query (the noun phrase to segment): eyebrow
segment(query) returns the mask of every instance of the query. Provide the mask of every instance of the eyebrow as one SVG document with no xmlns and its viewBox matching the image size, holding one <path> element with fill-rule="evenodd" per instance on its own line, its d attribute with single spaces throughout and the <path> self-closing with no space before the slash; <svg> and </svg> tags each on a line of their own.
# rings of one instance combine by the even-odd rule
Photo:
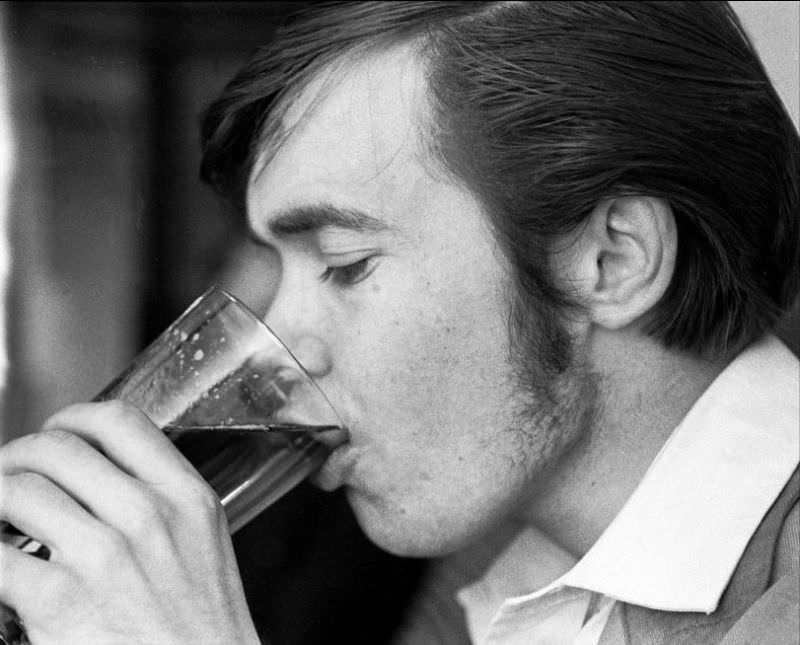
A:
<svg viewBox="0 0 800 645">
<path fill-rule="evenodd" d="M 276 237 L 284 237 L 318 230 L 325 227 L 333 227 L 363 232 L 379 232 L 389 230 L 393 228 L 385 222 L 362 211 L 355 209 L 338 207 L 330 204 L 322 203 L 293 207 L 280 212 L 269 220 L 268 226 L 271 233 Z"/>
</svg>

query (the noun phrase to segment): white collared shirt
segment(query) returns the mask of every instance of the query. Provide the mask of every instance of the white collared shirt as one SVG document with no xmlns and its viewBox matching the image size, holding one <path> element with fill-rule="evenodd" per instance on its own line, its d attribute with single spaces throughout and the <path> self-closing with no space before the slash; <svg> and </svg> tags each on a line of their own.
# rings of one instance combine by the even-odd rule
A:
<svg viewBox="0 0 800 645">
<path fill-rule="evenodd" d="M 592 548 L 578 561 L 533 528 L 525 528 L 503 552 L 480 581 L 462 589 L 457 596 L 464 609 L 472 641 L 481 645 L 597 645 L 604 628 L 613 626 L 616 600 L 661 611 L 713 613 L 753 533 L 797 466 L 800 449 L 800 371 L 797 358 L 776 338 L 770 335 L 738 356 L 701 396 L 665 444 L 630 498 Z"/>
</svg>

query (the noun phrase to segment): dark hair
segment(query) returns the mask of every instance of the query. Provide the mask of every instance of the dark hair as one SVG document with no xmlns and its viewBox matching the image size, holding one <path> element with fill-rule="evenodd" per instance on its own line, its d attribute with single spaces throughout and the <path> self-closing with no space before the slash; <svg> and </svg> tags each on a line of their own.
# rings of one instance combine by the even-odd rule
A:
<svg viewBox="0 0 800 645">
<path fill-rule="evenodd" d="M 274 131 L 286 92 L 296 91 L 320 69 L 349 51 L 416 40 L 427 63 L 433 109 L 429 137 L 439 161 L 481 199 L 500 243 L 516 269 L 517 288 L 522 297 L 562 309 L 575 303 L 557 285 L 546 261 L 554 239 L 577 228 L 601 199 L 628 192 L 663 197 L 673 206 L 679 237 L 676 271 L 668 291 L 652 311 L 648 331 L 670 347 L 709 356 L 735 353 L 770 328 L 794 302 L 800 281 L 800 233 L 798 225 L 800 139 L 732 8 L 718 2 L 394 2 L 324 3 L 299 14 L 234 78 L 204 116 L 202 177 L 241 207 L 256 153 Z"/>
</svg>

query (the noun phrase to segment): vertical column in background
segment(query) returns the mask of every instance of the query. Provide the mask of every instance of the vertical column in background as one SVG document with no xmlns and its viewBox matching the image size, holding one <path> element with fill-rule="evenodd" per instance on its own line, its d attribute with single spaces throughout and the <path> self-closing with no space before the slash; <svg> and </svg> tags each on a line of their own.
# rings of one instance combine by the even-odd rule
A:
<svg viewBox="0 0 800 645">
<path fill-rule="evenodd" d="M 14 128 L 17 150 L 8 233 L 13 254 L 7 301 L 9 372 L 4 420 L 0 427 L 3 441 L 37 429 L 47 417 L 65 405 L 93 397 L 130 359 L 137 349 L 142 255 L 141 229 L 147 201 L 145 177 L 148 124 L 148 83 L 141 59 L 146 43 L 139 4 L 92 3 L 3 3 L 8 23 L 8 46 L 14 62 L 13 94 Z"/>
<path fill-rule="evenodd" d="M 8 223 L 10 211 L 11 191 L 16 150 L 13 134 L 10 94 L 10 68 L 6 38 L 5 6 L 0 4 L 0 313 L 0 386 L 0 419 L 3 415 L 9 362 L 8 355 L 8 342 L 6 309 L 7 291 L 10 267 L 10 248 L 8 236 Z"/>
</svg>

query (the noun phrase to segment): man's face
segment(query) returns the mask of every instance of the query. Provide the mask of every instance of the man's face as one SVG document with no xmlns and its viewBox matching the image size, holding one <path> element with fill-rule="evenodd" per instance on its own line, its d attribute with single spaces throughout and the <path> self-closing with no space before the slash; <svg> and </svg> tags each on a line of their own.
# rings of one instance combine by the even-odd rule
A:
<svg viewBox="0 0 800 645">
<path fill-rule="evenodd" d="M 267 322 L 296 352 L 331 400 L 349 430 L 351 441 L 332 455 L 317 481 L 325 490 L 343 486 L 365 532 L 382 548 L 405 555 L 431 555 L 449 551 L 478 535 L 513 507 L 537 472 L 564 448 L 570 432 L 551 423 L 558 414 L 517 386 L 509 348 L 507 266 L 476 200 L 467 190 L 432 170 L 419 136 L 425 113 L 425 91 L 420 64 L 404 50 L 395 50 L 352 65 L 310 84 L 292 104 L 282 123 L 293 130 L 266 166 L 257 163 L 248 191 L 248 215 L 253 232 L 272 249 L 280 267 Z"/>
</svg>

